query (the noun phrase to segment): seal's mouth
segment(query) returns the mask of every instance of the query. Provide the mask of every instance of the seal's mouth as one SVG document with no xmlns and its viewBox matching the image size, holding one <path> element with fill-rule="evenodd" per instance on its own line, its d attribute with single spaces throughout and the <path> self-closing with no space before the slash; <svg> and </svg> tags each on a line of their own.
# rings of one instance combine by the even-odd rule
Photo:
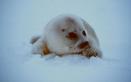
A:
<svg viewBox="0 0 131 82">
<path fill-rule="evenodd" d="M 88 41 L 84 41 L 86 42 L 79 43 L 77 46 L 77 43 L 75 47 L 70 47 L 73 48 L 73 52 L 76 54 L 80 54 L 84 51 L 91 48 L 91 47 Z"/>
<path fill-rule="evenodd" d="M 73 48 L 74 52 L 76 52 L 80 53 L 84 50 L 91 48 L 91 47 L 88 41 L 84 40 L 86 41 L 83 41 L 79 40 L 80 38 L 76 32 L 69 32 L 66 37 L 68 39 L 72 41 L 76 41 L 75 46 L 70 48 Z"/>
<path fill-rule="evenodd" d="M 83 49 L 91 48 L 91 47 L 88 41 L 87 41 L 80 43 L 78 46 L 78 48 Z"/>
</svg>

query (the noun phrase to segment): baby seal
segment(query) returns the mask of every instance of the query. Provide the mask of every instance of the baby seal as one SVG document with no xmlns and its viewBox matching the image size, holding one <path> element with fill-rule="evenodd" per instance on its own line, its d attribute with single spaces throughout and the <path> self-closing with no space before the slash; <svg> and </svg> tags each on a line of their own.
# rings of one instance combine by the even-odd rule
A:
<svg viewBox="0 0 131 82">
<path fill-rule="evenodd" d="M 40 36 L 33 37 L 31 40 L 31 44 L 33 45 L 32 52 L 33 54 L 50 55 L 48 54 L 53 53 L 59 56 L 62 56 L 70 54 L 79 54 L 90 58 L 90 57 L 94 56 L 95 57 L 102 57 L 102 53 L 100 49 L 99 42 L 94 30 L 93 29 L 86 21 L 81 18 L 77 16 L 71 15 L 59 15 L 52 20 L 45 26 L 43 34 Z"/>
</svg>

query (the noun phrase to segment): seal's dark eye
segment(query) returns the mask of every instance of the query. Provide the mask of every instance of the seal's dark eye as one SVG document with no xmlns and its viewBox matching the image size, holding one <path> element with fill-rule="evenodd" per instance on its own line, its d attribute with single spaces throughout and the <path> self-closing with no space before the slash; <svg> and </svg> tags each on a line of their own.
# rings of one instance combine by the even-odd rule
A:
<svg viewBox="0 0 131 82">
<path fill-rule="evenodd" d="M 62 32 L 66 31 L 64 30 L 66 29 L 61 29 Z"/>
<path fill-rule="evenodd" d="M 82 31 L 82 33 L 85 37 L 86 36 L 86 32 L 84 31 Z"/>
</svg>

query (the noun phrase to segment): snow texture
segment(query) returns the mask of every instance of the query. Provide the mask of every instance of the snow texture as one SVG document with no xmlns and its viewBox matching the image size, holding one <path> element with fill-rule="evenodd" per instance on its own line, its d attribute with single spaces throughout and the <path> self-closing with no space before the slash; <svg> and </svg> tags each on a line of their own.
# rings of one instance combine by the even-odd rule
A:
<svg viewBox="0 0 131 82">
<path fill-rule="evenodd" d="M 0 41 L 0 82 L 131 82 L 131 51 L 131 40 L 130 36 L 131 24 L 131 13 L 130 6 L 131 0 L 118 0 L 120 1 L 114 0 L 1 0 L 0 3 Z M 46 56 L 42 57 L 39 55 L 35 55 L 31 54 L 31 49 L 32 45 L 29 43 L 32 36 L 39 35 L 44 31 L 43 27 L 47 24 L 49 20 L 58 15 L 65 13 L 69 13 L 77 15 L 81 17 L 87 21 L 95 30 L 97 35 L 100 40 L 101 47 L 103 52 L 103 59 L 93 57 L 90 59 L 84 58 L 86 57 L 75 55 L 77 56 L 71 56 L 73 55 L 63 57 L 53 56 Z"/>
</svg>

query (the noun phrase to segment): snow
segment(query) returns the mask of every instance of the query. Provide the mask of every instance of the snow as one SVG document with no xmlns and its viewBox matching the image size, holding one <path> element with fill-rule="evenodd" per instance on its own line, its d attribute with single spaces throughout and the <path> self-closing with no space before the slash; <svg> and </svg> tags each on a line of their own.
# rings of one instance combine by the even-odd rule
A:
<svg viewBox="0 0 131 82">
<path fill-rule="evenodd" d="M 56 0 L 58 1 L 52 0 L 38 0 L 34 1 L 30 0 L 1 0 L 0 3 L 1 8 L 0 19 L 0 48 L 0 82 L 89 82 L 130 82 L 131 80 L 130 75 L 131 77 L 131 52 L 130 54 L 131 48 L 130 38 L 131 22 L 131 13 L 130 6 L 131 0 L 101 0 L 97 1 L 93 0 Z M 31 54 L 31 44 L 29 43 L 32 36 L 42 34 L 43 27 L 54 17 L 63 13 L 69 13 L 77 15 L 88 21 L 94 29 L 100 40 L 101 46 L 103 53 L 103 59 L 98 58 L 94 58 L 88 59 L 82 56 L 71 56 L 73 55 L 63 57 L 53 56 L 46 56 L 42 57 L 39 55 L 35 55 Z"/>
</svg>

